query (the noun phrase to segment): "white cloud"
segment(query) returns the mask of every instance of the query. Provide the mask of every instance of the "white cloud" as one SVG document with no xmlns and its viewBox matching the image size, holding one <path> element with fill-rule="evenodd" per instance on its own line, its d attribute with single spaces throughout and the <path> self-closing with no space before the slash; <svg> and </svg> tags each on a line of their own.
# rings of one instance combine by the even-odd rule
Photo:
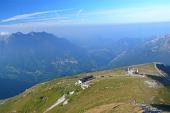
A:
<svg viewBox="0 0 170 113">
<path fill-rule="evenodd" d="M 1 20 L 0 23 L 8 22 L 20 20 L 30 19 L 30 17 L 34 17 L 45 14 L 56 14 L 60 12 L 74 10 L 72 9 L 63 9 L 61 10 L 53 10 L 38 12 L 30 13 L 26 14 L 18 15 L 5 19 Z"/>
<path fill-rule="evenodd" d="M 18 28 L 24 29 L 28 28 L 41 27 L 50 27 L 63 25 L 80 24 L 97 24 L 110 23 L 114 24 L 121 23 L 132 23 L 151 22 L 163 22 L 170 21 L 170 7 L 168 6 L 156 6 L 152 7 L 139 7 L 125 8 L 115 9 L 101 10 L 91 11 L 87 11 L 83 9 L 71 9 L 57 10 L 53 10 L 40 12 L 28 13 L 30 14 L 17 15 L 0 21 L 0 28 L 11 28 L 13 29 Z M 8 24 L 8 22 L 15 22 L 12 24 Z"/>
<path fill-rule="evenodd" d="M 39 12 L 27 14 L 19 15 L 9 18 L 2 20 L 1 19 L 1 23 L 4 22 L 16 21 L 17 20 L 26 19 L 26 18 L 38 15 L 48 13 L 50 12 L 46 11 L 44 12 Z"/>
<path fill-rule="evenodd" d="M 91 23 L 92 22 L 101 23 L 133 23 L 150 22 L 159 22 L 170 21 L 170 7 L 168 6 L 155 6 L 153 7 L 136 7 L 128 8 L 114 9 L 106 10 L 94 11 L 86 13 L 84 13 L 84 17 L 90 18 Z"/>
<path fill-rule="evenodd" d="M 77 17 L 79 17 L 83 11 L 83 9 L 79 9 L 81 10 L 78 10 L 77 15 Z"/>
</svg>

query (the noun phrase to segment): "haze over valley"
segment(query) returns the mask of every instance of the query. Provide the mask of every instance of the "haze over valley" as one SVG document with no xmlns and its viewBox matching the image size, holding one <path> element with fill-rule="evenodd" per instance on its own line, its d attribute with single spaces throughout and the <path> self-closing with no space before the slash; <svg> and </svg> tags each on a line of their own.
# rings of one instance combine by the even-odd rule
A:
<svg viewBox="0 0 170 113">
<path fill-rule="evenodd" d="M 152 62 L 161 62 L 166 64 L 170 64 L 168 59 L 169 53 L 169 43 L 170 35 L 168 34 L 164 35 L 160 37 L 142 38 L 125 38 L 107 39 L 99 40 L 91 39 L 91 42 L 85 43 L 82 47 L 80 43 L 71 41 L 65 38 L 59 38 L 55 35 L 44 32 L 31 32 L 27 34 L 19 32 L 11 34 L 5 34 L 1 35 L 0 39 L 0 51 L 1 49 L 0 56 L 1 65 L 0 72 L 0 77 L 3 79 L 7 79 L 21 82 L 23 84 L 22 87 L 15 90 L 11 90 L 12 92 L 10 96 L 14 95 L 20 91 L 22 91 L 29 86 L 45 81 L 55 78 L 77 74 L 83 72 L 107 69 L 137 64 Z M 1 82 L 3 91 L 10 90 L 10 89 L 3 87 L 4 82 Z M 13 86 L 14 84 L 12 83 L 8 86 Z M 2 92 L 2 98 L 4 95 Z"/>
<path fill-rule="evenodd" d="M 132 0 L 121 0 L 117 1 L 113 0 L 102 1 L 96 0 L 48 0 L 1 0 L 0 7 L 0 113 L 170 113 L 170 22 L 170 1 L 166 0 L 152 0 L 146 1 L 140 0 L 136 1 Z"/>
</svg>

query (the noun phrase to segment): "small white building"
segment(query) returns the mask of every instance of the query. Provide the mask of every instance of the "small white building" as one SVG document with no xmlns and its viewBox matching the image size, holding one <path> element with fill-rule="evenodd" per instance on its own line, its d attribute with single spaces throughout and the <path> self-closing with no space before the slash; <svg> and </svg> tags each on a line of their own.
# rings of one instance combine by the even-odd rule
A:
<svg viewBox="0 0 170 113">
<path fill-rule="evenodd" d="M 81 87 L 83 90 L 89 87 L 90 84 L 89 83 L 90 81 L 95 79 L 95 76 L 94 78 L 91 74 L 90 76 L 87 76 L 79 79 L 75 84 L 76 85 L 82 86 Z"/>
<path fill-rule="evenodd" d="M 132 75 L 139 74 L 139 72 L 138 68 L 134 68 L 128 67 L 128 75 Z"/>
<path fill-rule="evenodd" d="M 96 78 L 91 75 L 90 76 L 86 76 L 82 78 L 81 78 L 74 84 L 77 85 L 86 85 L 92 80 Z"/>
<path fill-rule="evenodd" d="M 83 80 L 82 82 L 79 78 L 78 83 L 79 84 L 83 84 Z"/>
<path fill-rule="evenodd" d="M 82 84 L 92 80 L 96 78 L 91 75 L 90 76 L 86 76 L 82 78 L 81 78 L 78 80 L 78 84 Z"/>
</svg>

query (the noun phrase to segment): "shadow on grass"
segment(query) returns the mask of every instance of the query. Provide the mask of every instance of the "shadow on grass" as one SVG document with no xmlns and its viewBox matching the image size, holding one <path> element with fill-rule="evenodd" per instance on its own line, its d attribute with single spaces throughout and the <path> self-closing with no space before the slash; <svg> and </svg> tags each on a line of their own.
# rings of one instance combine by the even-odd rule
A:
<svg viewBox="0 0 170 113">
<path fill-rule="evenodd" d="M 162 64 L 156 64 L 156 66 L 157 68 L 167 74 L 165 75 L 167 76 L 161 76 L 149 75 L 145 75 L 148 77 L 152 79 L 157 81 L 166 87 L 170 88 L 170 66 L 169 66 Z M 151 106 L 156 107 L 158 109 L 166 112 L 170 112 L 170 104 L 151 104 Z"/>
<path fill-rule="evenodd" d="M 151 106 L 155 107 L 160 110 L 167 112 L 170 112 L 170 105 L 168 104 L 151 104 Z"/>
<path fill-rule="evenodd" d="M 162 64 L 156 64 L 156 67 L 160 70 L 167 74 L 168 79 L 170 76 L 170 66 Z"/>
<path fill-rule="evenodd" d="M 165 76 L 158 76 L 147 74 L 146 76 L 161 83 L 162 85 L 167 86 L 169 87 L 170 85 L 170 66 L 163 64 L 156 64 L 156 67 L 160 70 L 165 73 Z"/>
<path fill-rule="evenodd" d="M 170 81 L 166 78 L 162 76 L 158 76 L 152 75 L 147 74 L 146 76 L 152 79 L 157 81 L 166 87 L 170 86 Z"/>
</svg>

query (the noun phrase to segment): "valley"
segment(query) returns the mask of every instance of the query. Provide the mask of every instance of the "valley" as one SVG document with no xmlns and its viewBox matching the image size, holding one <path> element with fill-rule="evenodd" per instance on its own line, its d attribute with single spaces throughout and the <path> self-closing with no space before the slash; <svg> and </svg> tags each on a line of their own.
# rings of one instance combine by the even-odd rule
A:
<svg viewBox="0 0 170 113">
<path fill-rule="evenodd" d="M 93 38 L 89 44 L 85 41 L 83 45 L 79 45 L 82 43 L 73 43 L 67 39 L 61 38 L 49 33 L 43 32 L 32 32 L 25 34 L 18 32 L 19 33 L 8 34 L 0 36 L 0 78 L 10 80 L 15 82 L 16 81 L 20 82 L 20 84 L 16 90 L 11 88 L 13 87 L 12 82 L 8 84 L 9 87 L 5 89 L 2 87 L 0 89 L 2 92 L 0 95 L 1 98 L 6 98 L 14 96 L 19 93 L 33 85 L 50 80 L 66 76 L 71 76 L 79 73 L 86 72 L 90 72 L 100 70 L 104 70 L 126 66 L 136 64 L 159 61 L 168 64 L 170 63 L 167 59 L 169 56 L 169 35 L 166 35 L 160 38 L 153 39 L 133 38 L 125 38 L 110 40 L 109 39 L 102 43 L 103 40 L 94 40 Z M 10 90 L 10 95 L 6 95 L 7 90 Z M 4 82 L 1 82 L 1 86 L 4 86 L 5 86 Z M 86 44 L 86 47 L 82 46 Z"/>
<path fill-rule="evenodd" d="M 0 0 L 0 113 L 170 113 L 170 22 L 170 0 Z"/>
</svg>

